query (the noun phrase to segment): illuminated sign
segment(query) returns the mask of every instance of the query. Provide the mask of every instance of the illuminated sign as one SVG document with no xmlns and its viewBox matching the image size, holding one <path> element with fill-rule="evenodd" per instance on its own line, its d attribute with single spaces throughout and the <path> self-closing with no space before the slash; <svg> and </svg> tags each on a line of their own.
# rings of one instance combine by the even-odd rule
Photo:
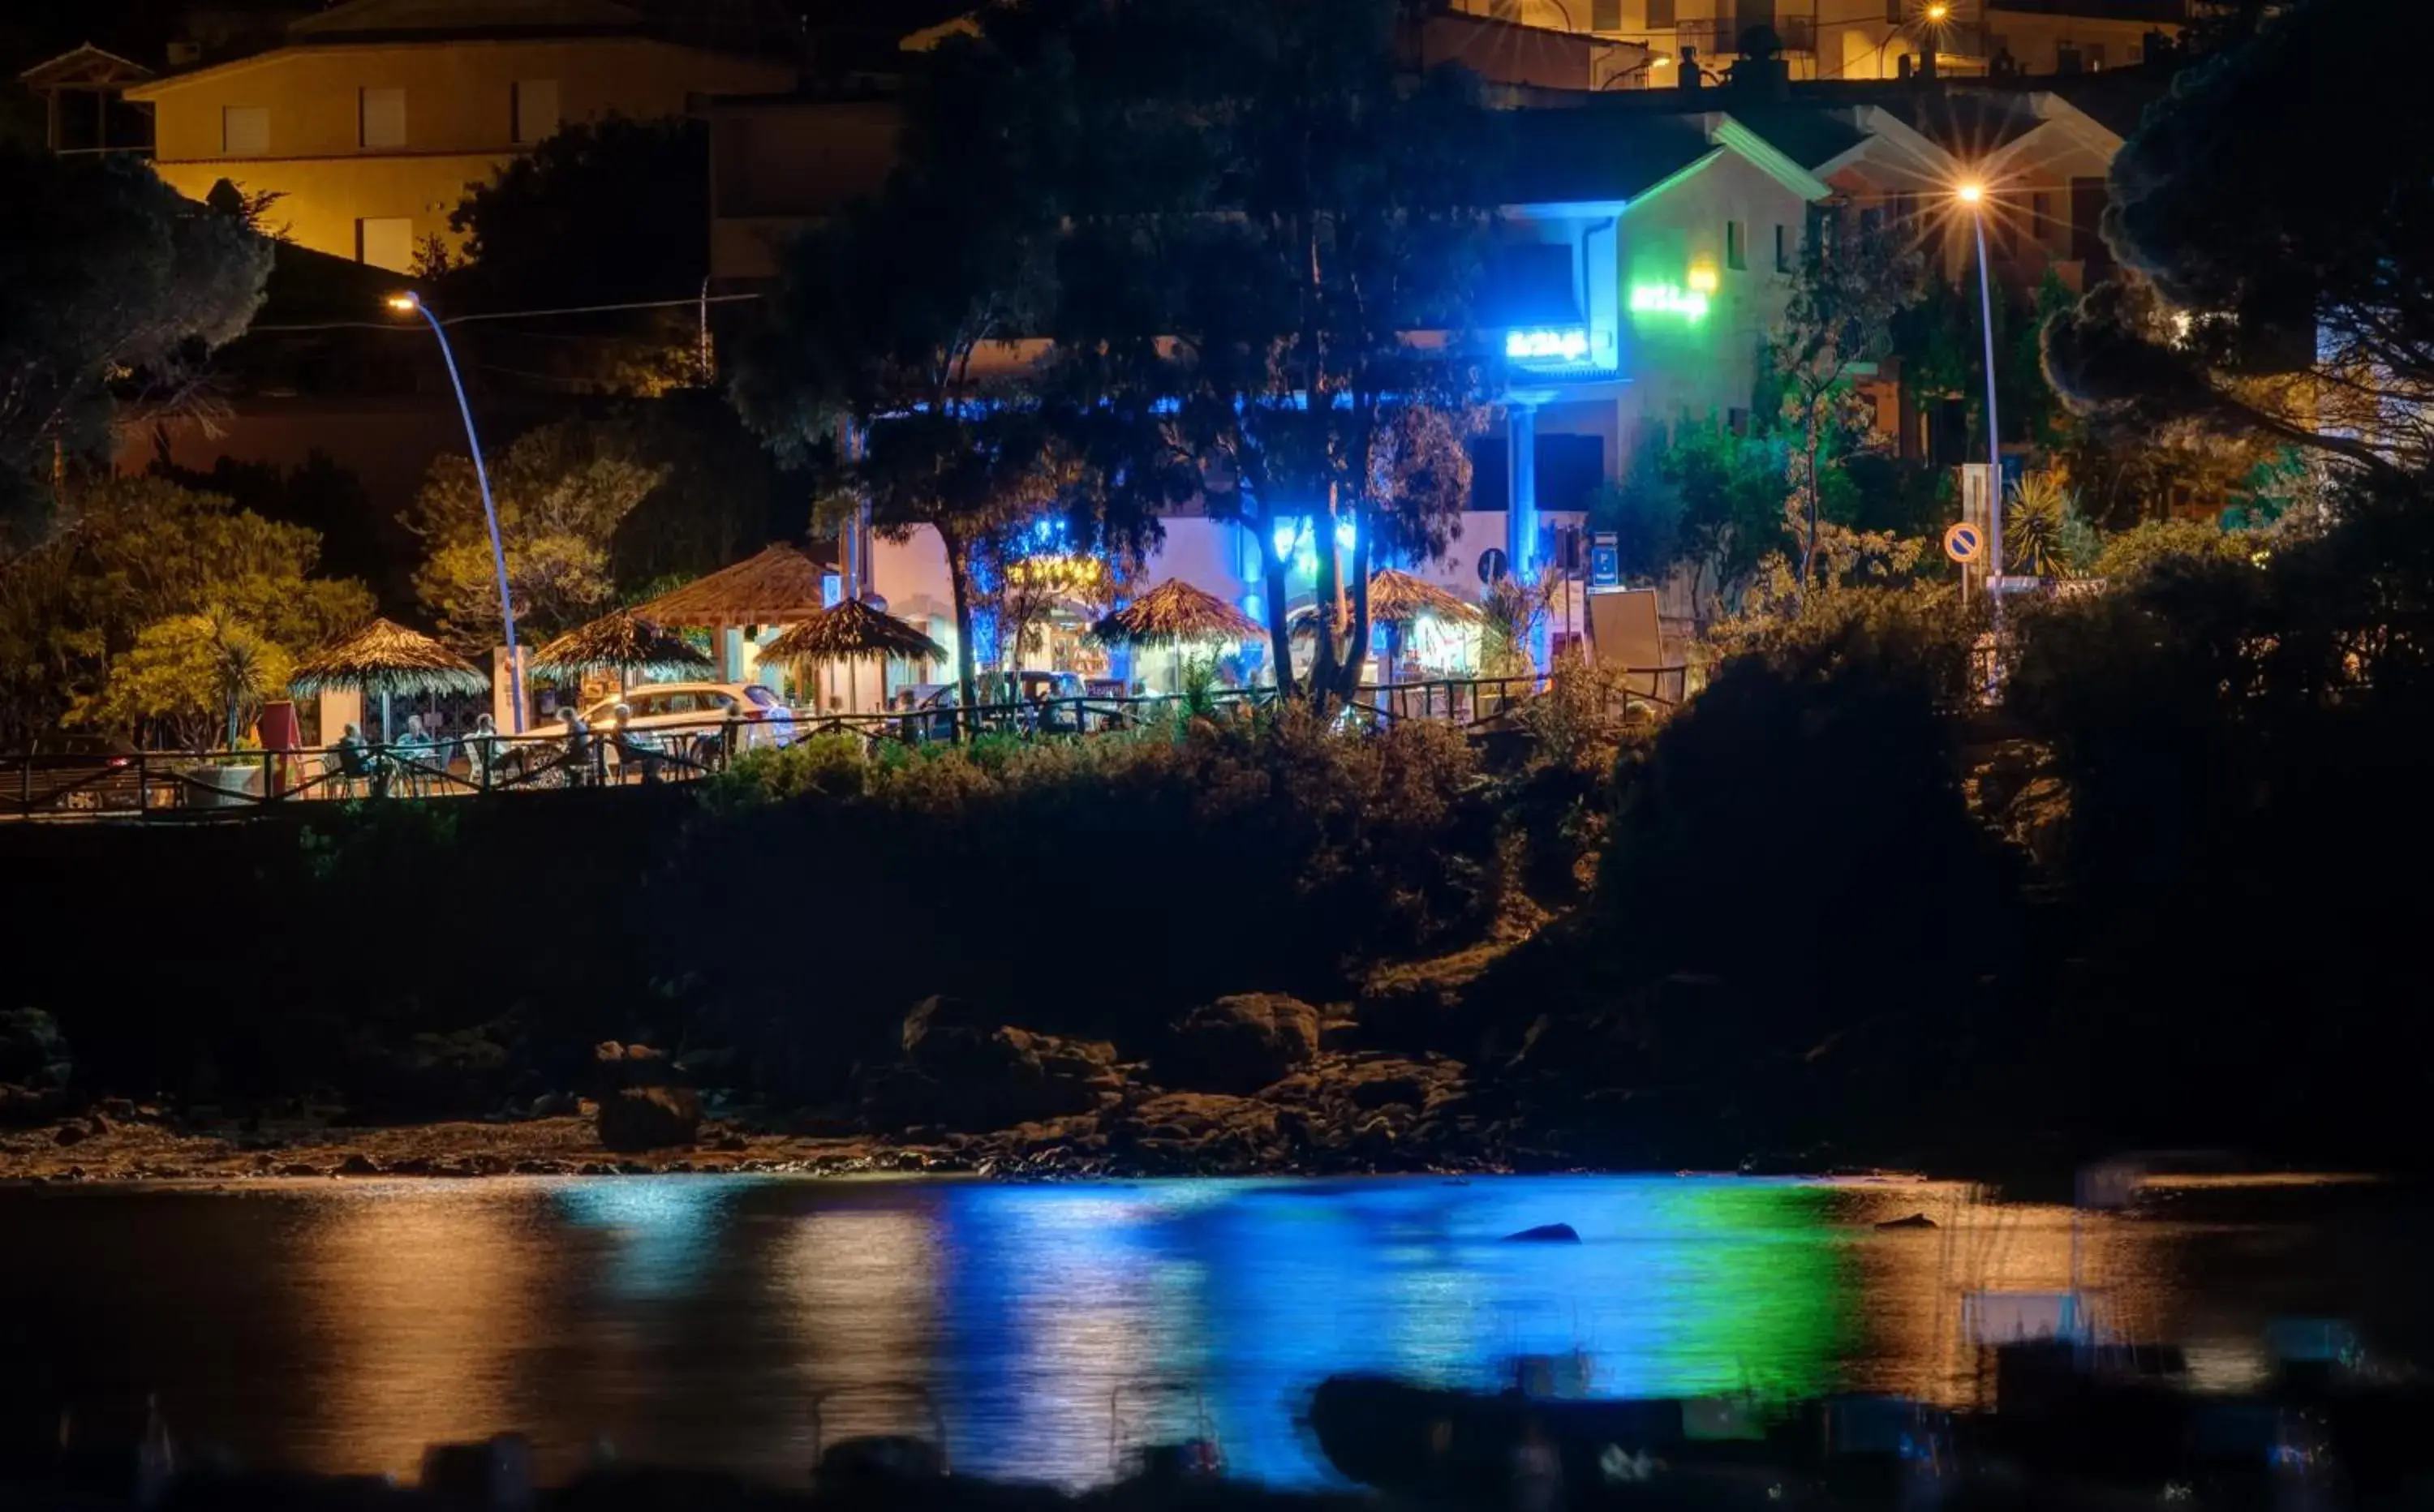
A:
<svg viewBox="0 0 2434 1512">
<path fill-rule="evenodd" d="M 1506 353 L 1509 359 L 1571 362 L 1581 362 L 1586 358 L 1589 348 L 1588 335 L 1585 328 L 1521 329 L 1509 331 L 1506 340 Z"/>
<path fill-rule="evenodd" d="M 1669 283 L 1647 283 L 1633 286 L 1628 306 L 1635 314 L 1657 314 L 1676 315 L 1690 323 L 1703 320 L 1710 311 L 1709 295 L 1695 288 L 1688 289 Z"/>
</svg>

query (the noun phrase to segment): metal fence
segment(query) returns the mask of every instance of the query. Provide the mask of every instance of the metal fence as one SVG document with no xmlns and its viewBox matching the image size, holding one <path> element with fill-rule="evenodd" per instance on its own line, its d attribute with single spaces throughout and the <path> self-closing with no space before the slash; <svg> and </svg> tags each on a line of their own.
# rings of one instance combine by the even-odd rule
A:
<svg viewBox="0 0 2434 1512">
<path fill-rule="evenodd" d="M 515 735 L 486 733 L 300 751 L 227 750 L 201 753 L 24 754 L 0 758 L 0 819 L 227 817 L 292 804 L 402 797 L 433 798 L 693 781 L 727 769 L 741 754 L 826 736 L 857 739 L 866 751 L 951 743 L 973 738 L 1042 739 L 1091 737 L 1165 727 L 1192 715 L 1235 720 L 1276 704 L 1274 688 L 1217 689 L 1196 703 L 1179 695 L 1057 698 L 975 706 L 795 716 L 790 722 L 723 720 Z M 1345 723 L 1380 726 L 1406 720 L 1446 722 L 1472 731 L 1504 723 L 1551 685 L 1543 675 L 1366 685 L 1336 715 Z M 1665 713 L 1683 700 L 1685 669 L 1674 667 L 1626 671 L 1624 696 Z"/>
</svg>

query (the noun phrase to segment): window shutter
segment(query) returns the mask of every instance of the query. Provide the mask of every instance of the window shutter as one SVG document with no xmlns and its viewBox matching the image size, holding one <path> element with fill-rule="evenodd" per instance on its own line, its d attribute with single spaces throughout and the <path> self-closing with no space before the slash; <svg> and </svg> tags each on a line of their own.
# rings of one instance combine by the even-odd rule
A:
<svg viewBox="0 0 2434 1512">
<path fill-rule="evenodd" d="M 366 88 L 360 91 L 360 145 L 367 149 L 396 149 L 406 145 L 406 117 L 404 90 L 398 88 Z"/>
<path fill-rule="evenodd" d="M 262 107 L 225 107 L 223 110 L 223 154 L 234 157 L 264 157 L 268 155 L 268 110 Z"/>
<path fill-rule="evenodd" d="M 519 80 L 513 87 L 513 143 L 522 145 L 535 144 L 555 133 L 559 125 L 560 117 L 558 82 L 555 79 Z"/>
</svg>

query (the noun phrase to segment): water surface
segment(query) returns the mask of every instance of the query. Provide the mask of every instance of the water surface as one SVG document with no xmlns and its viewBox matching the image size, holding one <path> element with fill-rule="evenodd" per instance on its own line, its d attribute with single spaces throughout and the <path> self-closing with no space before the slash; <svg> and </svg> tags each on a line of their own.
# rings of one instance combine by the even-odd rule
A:
<svg viewBox="0 0 2434 1512">
<path fill-rule="evenodd" d="M 225 1446 L 252 1465 L 412 1473 L 424 1445 L 513 1428 L 532 1435 L 545 1474 L 563 1477 L 602 1439 L 626 1456 L 799 1480 L 823 1433 L 941 1433 L 958 1470 L 1078 1485 L 1104 1479 L 1137 1444 L 1213 1430 L 1235 1470 L 1284 1485 L 1328 1479 L 1297 1417 L 1310 1387 L 1330 1371 L 1380 1368 L 1448 1383 L 1496 1385 L 1511 1355 L 1586 1351 L 1599 1393 L 1894 1390 L 1957 1403 L 1979 1400 L 1981 1372 L 1962 1323 L 1971 1294 L 2084 1289 L 2121 1332 L 2185 1344 L 2203 1385 L 2236 1388 L 2257 1374 L 2264 1324 L 2289 1314 L 2353 1316 L 2389 1348 L 2423 1351 L 2426 1320 L 2419 1290 L 2434 1244 L 2414 1198 L 2374 1186 L 2186 1193 L 2134 1215 L 2073 1223 L 2066 1209 L 1981 1205 L 1951 1186 L 1665 1177 L 1117 1182 L 1047 1185 L 692 1178 L 266 1184 L 237 1189 L 0 1190 L 0 1379 L 32 1401 L 155 1391 L 180 1436 Z M 1579 1246 L 1500 1244 L 1505 1233 L 1557 1221 L 1580 1231 Z M 1880 1232 L 1874 1224 L 1919 1211 L 1939 1228 Z"/>
</svg>

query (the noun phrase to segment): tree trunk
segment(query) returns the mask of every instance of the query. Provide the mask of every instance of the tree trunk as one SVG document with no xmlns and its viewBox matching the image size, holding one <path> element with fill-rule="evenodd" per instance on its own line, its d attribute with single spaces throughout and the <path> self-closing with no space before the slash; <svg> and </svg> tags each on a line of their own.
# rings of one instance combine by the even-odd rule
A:
<svg viewBox="0 0 2434 1512">
<path fill-rule="evenodd" d="M 1274 669 L 1274 678 L 1279 703 L 1291 700 L 1295 694 L 1287 597 L 1288 581 L 1286 564 L 1273 547 L 1275 520 L 1263 508 L 1254 521 L 1262 567 L 1262 595 Z"/>
<path fill-rule="evenodd" d="M 1371 542 L 1366 523 L 1356 508 L 1355 516 L 1355 540 L 1348 560 L 1350 611 L 1347 631 L 1348 639 L 1342 673 L 1340 695 L 1347 705 L 1357 696 L 1363 669 L 1368 657 L 1371 634 L 1368 561 Z M 1391 666 L 1385 681 L 1392 682 Z"/>
<path fill-rule="evenodd" d="M 1317 569 L 1314 599 L 1316 637 L 1310 681 L 1312 706 L 1323 717 L 1341 689 L 1337 654 L 1338 609 L 1341 581 L 1335 533 L 1337 502 L 1337 486 L 1330 483 L 1326 512 L 1312 524 Z"/>
<path fill-rule="evenodd" d="M 958 696 L 957 734 L 961 739 L 976 732 L 976 670 L 973 640 L 968 547 L 951 528 L 938 526 L 950 574 L 956 627 L 956 667 Z"/>
</svg>

